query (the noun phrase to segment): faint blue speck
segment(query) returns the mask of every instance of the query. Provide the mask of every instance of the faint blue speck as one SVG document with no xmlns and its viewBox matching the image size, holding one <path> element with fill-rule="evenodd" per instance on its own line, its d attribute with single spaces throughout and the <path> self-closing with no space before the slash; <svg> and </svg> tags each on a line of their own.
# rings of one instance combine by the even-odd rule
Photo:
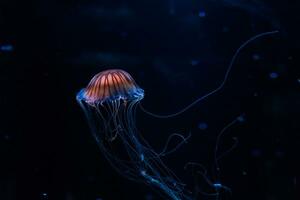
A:
<svg viewBox="0 0 300 200">
<path fill-rule="evenodd" d="M 253 60 L 256 61 L 260 60 L 260 58 L 261 58 L 259 54 L 253 54 L 252 57 Z"/>
<path fill-rule="evenodd" d="M 201 130 L 206 130 L 208 127 L 207 123 L 203 122 L 201 122 L 198 124 L 198 128 Z"/>
<path fill-rule="evenodd" d="M 269 75 L 269 76 L 271 79 L 275 79 L 278 78 L 279 74 L 278 76 L 278 73 L 274 72 L 271 72 Z"/>
<path fill-rule="evenodd" d="M 214 183 L 213 186 L 217 189 L 218 189 L 222 188 L 222 184 L 217 182 L 218 183 Z"/>
<path fill-rule="evenodd" d="M 192 66 L 195 66 L 199 64 L 199 61 L 197 60 L 191 60 L 190 63 Z"/>
<path fill-rule="evenodd" d="M 237 120 L 240 122 L 244 122 L 245 120 L 245 119 L 244 115 L 240 115 L 238 118 L 237 116 Z"/>
<path fill-rule="evenodd" d="M 48 194 L 46 192 L 42 192 L 44 193 L 41 193 L 41 197 L 42 195 L 41 199 L 45 200 L 48 199 Z"/>
<path fill-rule="evenodd" d="M 12 45 L 8 44 L 4 45 L 1 45 L 0 48 L 1 51 L 10 52 L 14 50 L 12 49 L 14 49 Z"/>
<path fill-rule="evenodd" d="M 201 17 L 206 17 L 206 12 L 204 11 L 199 11 L 198 16 Z"/>
</svg>

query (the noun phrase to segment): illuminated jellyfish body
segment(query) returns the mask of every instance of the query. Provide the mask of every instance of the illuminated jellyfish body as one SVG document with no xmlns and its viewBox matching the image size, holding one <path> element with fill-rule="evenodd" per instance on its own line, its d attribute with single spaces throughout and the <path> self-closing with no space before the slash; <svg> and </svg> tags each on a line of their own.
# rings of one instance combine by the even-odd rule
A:
<svg viewBox="0 0 300 200">
<path fill-rule="evenodd" d="M 142 137 L 138 132 L 135 125 L 135 112 L 137 103 L 144 97 L 144 90 L 139 87 L 128 73 L 122 70 L 116 69 L 101 72 L 94 76 L 86 88 L 81 90 L 77 96 L 77 100 L 85 113 L 92 133 L 99 147 L 103 154 L 114 168 L 122 175 L 129 179 L 145 183 L 154 187 L 159 188 L 168 196 L 172 199 L 176 200 L 183 199 L 189 199 L 183 191 L 183 185 L 179 180 L 164 164 L 161 159 L 159 154 L 154 151 Z"/>
</svg>

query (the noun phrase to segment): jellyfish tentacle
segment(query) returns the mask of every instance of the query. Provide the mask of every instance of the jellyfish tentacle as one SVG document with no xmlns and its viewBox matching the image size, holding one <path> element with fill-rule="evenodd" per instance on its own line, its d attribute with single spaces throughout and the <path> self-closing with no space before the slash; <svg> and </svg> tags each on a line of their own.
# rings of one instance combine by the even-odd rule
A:
<svg viewBox="0 0 300 200">
<path fill-rule="evenodd" d="M 77 96 L 77 101 L 83 109 L 96 142 L 102 153 L 116 171 L 128 179 L 144 183 L 151 186 L 159 189 L 170 198 L 174 200 L 188 200 L 190 199 L 185 190 L 184 185 L 180 180 L 163 162 L 160 154 L 153 150 L 153 149 L 139 133 L 135 125 L 137 105 L 144 96 L 144 91 L 138 86 L 130 75 L 122 70 L 107 70 L 94 76 L 86 88 L 80 91 Z M 162 153 L 168 154 L 181 146 L 181 143 L 186 142 L 189 136 L 185 138 L 178 134 L 170 137 L 169 140 L 176 136 L 183 139 L 174 149 L 168 150 L 168 141 Z"/>
<path fill-rule="evenodd" d="M 161 156 L 165 156 L 170 154 L 174 152 L 180 148 L 184 143 L 187 143 L 187 140 L 191 137 L 191 133 L 189 133 L 189 135 L 185 137 L 182 134 L 174 133 L 172 134 L 168 137 L 168 138 L 166 143 L 163 149 L 159 155 Z M 168 149 L 169 144 L 172 139 L 172 138 L 176 137 L 177 137 L 183 141 L 180 142 L 174 147 L 169 150 Z"/>
<path fill-rule="evenodd" d="M 247 45 L 256 40 L 263 37 L 279 33 L 279 32 L 280 31 L 276 30 L 274 31 L 264 32 L 256 35 L 245 41 L 235 52 L 231 59 L 223 78 L 219 86 L 206 94 L 198 98 L 183 108 L 179 110 L 174 113 L 168 114 L 157 114 L 150 111 L 145 108 L 144 107 L 140 102 L 139 105 L 142 111 L 151 116 L 157 118 L 170 118 L 175 117 L 185 112 L 194 106 L 198 103 L 213 95 L 222 90 L 227 81 L 234 64 L 237 58 L 240 53 Z"/>
</svg>

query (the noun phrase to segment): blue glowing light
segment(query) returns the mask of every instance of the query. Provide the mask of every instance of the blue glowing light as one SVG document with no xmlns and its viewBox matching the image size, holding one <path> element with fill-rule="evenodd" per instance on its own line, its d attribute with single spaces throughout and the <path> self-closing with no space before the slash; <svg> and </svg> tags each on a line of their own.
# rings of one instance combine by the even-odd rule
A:
<svg viewBox="0 0 300 200">
<path fill-rule="evenodd" d="M 219 189 L 223 187 L 221 183 L 214 183 L 213 186 L 217 189 Z"/>
<path fill-rule="evenodd" d="M 6 52 L 10 52 L 14 50 L 14 49 L 13 45 L 7 44 L 5 45 L 0 45 L 0 50 Z"/>
<path fill-rule="evenodd" d="M 41 199 L 45 199 L 44 200 L 48 199 L 48 194 L 46 192 L 42 192 L 44 193 L 41 193 Z"/>
<path fill-rule="evenodd" d="M 198 16 L 201 17 L 206 17 L 206 12 L 202 10 L 203 11 L 199 11 Z"/>
<path fill-rule="evenodd" d="M 144 161 L 144 156 L 145 155 L 141 154 L 141 161 Z"/>
<path fill-rule="evenodd" d="M 201 130 L 206 130 L 208 128 L 208 124 L 204 122 L 200 122 L 198 125 L 198 128 Z"/>
<path fill-rule="evenodd" d="M 199 61 L 197 60 L 191 60 L 190 63 L 192 66 L 195 66 L 199 64 Z"/>
<path fill-rule="evenodd" d="M 279 77 L 278 73 L 274 72 L 271 72 L 269 75 L 269 76 L 271 79 L 275 79 Z"/>
<path fill-rule="evenodd" d="M 244 115 L 240 115 L 242 116 L 237 117 L 237 120 L 240 122 L 244 122 L 245 120 L 245 119 Z"/>
</svg>

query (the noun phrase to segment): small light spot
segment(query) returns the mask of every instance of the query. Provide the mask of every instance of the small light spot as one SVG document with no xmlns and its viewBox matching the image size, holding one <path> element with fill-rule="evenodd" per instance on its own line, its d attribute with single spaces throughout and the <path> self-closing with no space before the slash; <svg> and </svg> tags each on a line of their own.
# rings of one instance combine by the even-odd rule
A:
<svg viewBox="0 0 300 200">
<path fill-rule="evenodd" d="M 43 196 L 40 198 L 44 200 L 48 199 L 48 194 L 44 192 L 40 195 Z"/>
<path fill-rule="evenodd" d="M 206 130 L 208 127 L 207 123 L 203 122 L 201 122 L 198 124 L 198 128 L 201 130 Z"/>
<path fill-rule="evenodd" d="M 259 54 L 253 54 L 252 57 L 253 60 L 256 61 L 260 60 L 261 58 Z"/>
<path fill-rule="evenodd" d="M 0 48 L 1 51 L 10 52 L 14 50 L 14 47 L 12 45 L 8 44 L 4 45 L 1 45 Z"/>
<path fill-rule="evenodd" d="M 274 72 L 271 72 L 269 75 L 269 76 L 271 79 L 275 79 L 278 78 L 279 74 L 278 76 L 278 73 Z"/>
<path fill-rule="evenodd" d="M 244 122 L 245 120 L 245 119 L 244 115 L 240 115 L 238 118 L 237 116 L 237 120 L 240 122 Z"/>
<path fill-rule="evenodd" d="M 206 17 L 206 12 L 202 10 L 203 11 L 199 11 L 198 16 L 201 17 Z"/>
<path fill-rule="evenodd" d="M 145 176 L 146 175 L 146 171 L 145 170 L 141 170 L 140 174 L 141 172 L 141 175 Z"/>
<path fill-rule="evenodd" d="M 246 171 L 242 171 L 242 175 L 245 175 L 243 176 L 247 175 L 247 172 Z"/>
<path fill-rule="evenodd" d="M 199 61 L 197 60 L 191 60 L 190 63 L 192 66 L 195 66 L 199 64 Z"/>
<path fill-rule="evenodd" d="M 156 179 L 152 178 L 150 178 L 150 181 L 154 183 L 158 183 L 160 182 Z"/>
<path fill-rule="evenodd" d="M 222 188 L 222 184 L 220 183 L 214 183 L 213 186 L 218 189 L 218 188 Z"/>
</svg>

